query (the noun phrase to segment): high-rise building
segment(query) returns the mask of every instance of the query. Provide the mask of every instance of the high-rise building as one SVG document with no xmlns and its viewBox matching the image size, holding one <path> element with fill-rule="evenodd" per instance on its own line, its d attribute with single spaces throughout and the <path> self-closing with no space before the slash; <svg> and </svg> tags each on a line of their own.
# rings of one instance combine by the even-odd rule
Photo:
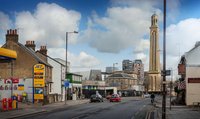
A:
<svg viewBox="0 0 200 119">
<path fill-rule="evenodd" d="M 137 78 L 140 80 L 143 80 L 144 78 L 144 63 L 143 65 L 142 60 L 138 59 L 134 61 L 133 64 L 133 71 L 137 74 Z"/>
<path fill-rule="evenodd" d="M 161 90 L 161 81 L 160 66 L 160 62 L 159 45 L 159 35 L 158 20 L 158 16 L 155 14 L 154 13 L 151 17 L 151 21 L 150 34 L 150 50 L 149 67 L 149 74 L 148 79 L 149 84 L 148 91 L 151 92 L 160 92 Z"/>
<path fill-rule="evenodd" d="M 133 71 L 133 61 L 129 60 L 123 60 L 122 65 L 122 70 L 125 71 Z"/>
<path fill-rule="evenodd" d="M 93 70 L 95 69 L 91 70 L 90 69 L 90 73 L 89 80 L 94 80 L 101 81 L 102 79 L 101 70 Z"/>
<path fill-rule="evenodd" d="M 113 73 L 113 72 L 118 70 L 118 68 L 116 67 L 106 67 L 106 73 Z"/>
</svg>

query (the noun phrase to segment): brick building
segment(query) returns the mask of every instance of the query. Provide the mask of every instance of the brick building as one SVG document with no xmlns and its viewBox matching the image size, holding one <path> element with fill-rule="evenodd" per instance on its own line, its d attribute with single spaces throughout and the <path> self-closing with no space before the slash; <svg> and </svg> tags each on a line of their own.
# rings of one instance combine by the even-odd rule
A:
<svg viewBox="0 0 200 119">
<path fill-rule="evenodd" d="M 33 66 L 40 63 L 45 65 L 45 84 L 44 93 L 45 97 L 48 97 L 49 92 L 49 88 L 52 82 L 52 67 L 49 63 L 48 65 L 46 58 L 39 55 L 35 52 L 35 48 L 36 46 L 34 42 L 35 41 L 27 41 L 25 45 L 25 46 L 22 44 L 18 42 L 18 37 L 17 30 L 13 30 L 11 29 L 7 31 L 6 38 L 6 43 L 1 47 L 3 48 L 12 49 L 10 50 L 16 51 L 17 55 L 18 56 L 16 60 L 13 60 L 13 67 L 12 69 L 10 63 L 0 63 L 0 76 L 1 78 L 0 83 L 0 87 L 4 87 L 0 90 L 1 97 L 10 97 L 12 93 L 20 95 L 24 92 L 28 93 L 27 97 L 29 101 L 32 101 L 33 97 Z M 4 80 L 14 78 L 18 80 L 17 82 L 12 84 L 12 86 Z M 40 50 L 37 52 L 46 53 L 47 53 L 47 50 L 45 46 L 42 46 Z M 20 90 L 19 91 L 18 85 L 22 85 L 25 87 Z M 6 86 L 10 87 L 6 91 Z"/>
</svg>

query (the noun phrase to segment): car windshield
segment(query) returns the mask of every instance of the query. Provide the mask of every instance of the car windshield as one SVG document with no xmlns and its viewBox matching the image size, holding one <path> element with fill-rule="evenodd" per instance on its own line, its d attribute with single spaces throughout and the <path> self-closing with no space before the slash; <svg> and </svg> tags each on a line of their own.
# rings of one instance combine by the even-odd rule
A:
<svg viewBox="0 0 200 119">
<path fill-rule="evenodd" d="M 120 97 L 118 95 L 112 95 L 112 98 Z"/>
<path fill-rule="evenodd" d="M 91 95 L 92 98 L 97 97 L 97 95 Z"/>
</svg>

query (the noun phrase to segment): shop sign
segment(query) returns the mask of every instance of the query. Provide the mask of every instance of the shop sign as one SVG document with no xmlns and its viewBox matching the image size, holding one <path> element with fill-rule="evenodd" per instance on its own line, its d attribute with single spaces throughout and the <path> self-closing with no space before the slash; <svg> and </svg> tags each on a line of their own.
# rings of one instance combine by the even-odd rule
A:
<svg viewBox="0 0 200 119">
<path fill-rule="evenodd" d="M 17 90 L 18 86 L 17 88 L 17 85 L 14 85 L 12 88 L 11 85 L 0 85 L 0 90 Z"/>
<path fill-rule="evenodd" d="M 24 89 L 24 84 L 18 84 L 18 89 L 19 91 L 23 91 Z"/>
<path fill-rule="evenodd" d="M 19 83 L 19 79 L 17 78 L 12 78 L 12 83 Z"/>
<path fill-rule="evenodd" d="M 188 83 L 200 83 L 200 78 L 188 78 Z"/>
<path fill-rule="evenodd" d="M 10 79 L 4 79 L 4 84 L 10 84 L 12 80 L 12 83 L 19 83 L 19 78 L 12 78 Z"/>
<path fill-rule="evenodd" d="M 43 88 L 35 88 L 34 99 L 44 99 Z"/>
<path fill-rule="evenodd" d="M 45 65 L 41 64 L 37 64 L 35 65 L 34 66 L 34 87 L 44 87 L 45 85 Z"/>
</svg>

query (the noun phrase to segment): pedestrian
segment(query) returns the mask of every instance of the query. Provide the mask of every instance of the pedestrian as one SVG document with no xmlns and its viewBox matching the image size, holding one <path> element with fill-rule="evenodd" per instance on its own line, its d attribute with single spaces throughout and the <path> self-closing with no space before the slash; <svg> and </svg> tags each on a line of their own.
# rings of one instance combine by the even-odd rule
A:
<svg viewBox="0 0 200 119">
<path fill-rule="evenodd" d="M 151 103 L 153 103 L 155 98 L 155 96 L 153 92 L 150 97 L 151 97 Z"/>
</svg>

